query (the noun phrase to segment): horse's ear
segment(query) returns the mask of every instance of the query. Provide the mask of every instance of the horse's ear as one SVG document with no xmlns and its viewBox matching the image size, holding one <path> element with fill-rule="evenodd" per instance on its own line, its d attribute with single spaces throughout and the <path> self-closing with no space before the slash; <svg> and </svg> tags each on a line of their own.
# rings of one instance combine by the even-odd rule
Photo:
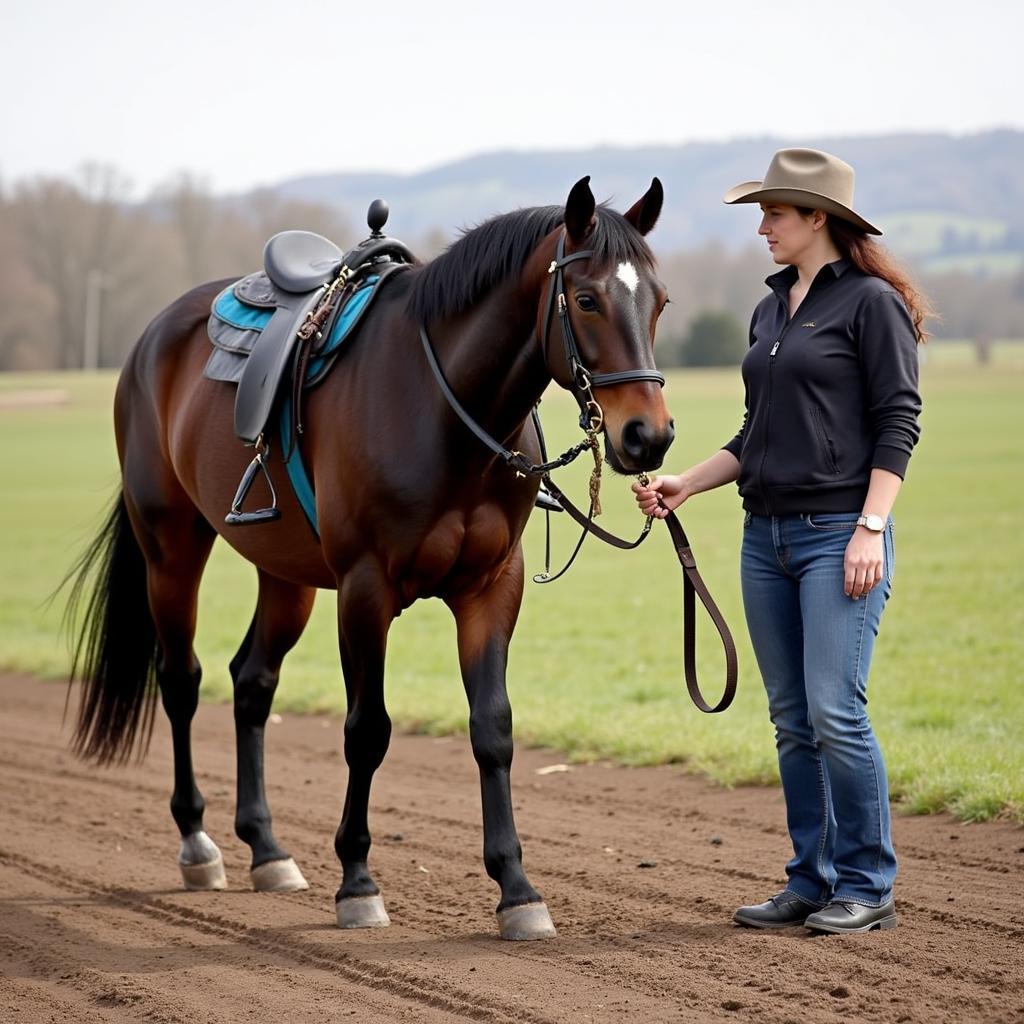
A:
<svg viewBox="0 0 1024 1024">
<path fill-rule="evenodd" d="M 569 194 L 566 205 L 564 222 L 569 238 L 573 241 L 579 243 L 585 238 L 593 225 L 596 206 L 596 202 L 589 185 L 590 175 L 582 178 L 574 185 Z"/>
<path fill-rule="evenodd" d="M 664 197 L 664 190 L 659 179 L 655 176 L 647 193 L 636 202 L 624 216 L 642 235 L 646 235 L 656 224 L 662 208 Z"/>
</svg>

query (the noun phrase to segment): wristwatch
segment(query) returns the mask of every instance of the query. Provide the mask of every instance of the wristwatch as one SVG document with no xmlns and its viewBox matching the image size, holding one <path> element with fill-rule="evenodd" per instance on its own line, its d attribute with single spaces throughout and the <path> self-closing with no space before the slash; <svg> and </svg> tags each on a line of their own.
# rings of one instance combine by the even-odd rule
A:
<svg viewBox="0 0 1024 1024">
<path fill-rule="evenodd" d="M 885 520 L 880 516 L 872 514 L 862 514 L 857 520 L 857 525 L 862 526 L 872 532 L 879 533 L 883 531 L 885 526 Z"/>
</svg>

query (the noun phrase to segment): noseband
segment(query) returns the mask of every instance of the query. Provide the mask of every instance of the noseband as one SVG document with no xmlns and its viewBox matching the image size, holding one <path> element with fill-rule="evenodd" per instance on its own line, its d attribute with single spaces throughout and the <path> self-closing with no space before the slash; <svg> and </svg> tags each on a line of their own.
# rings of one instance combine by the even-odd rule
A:
<svg viewBox="0 0 1024 1024">
<path fill-rule="evenodd" d="M 571 382 L 570 388 L 580 407 L 580 428 L 600 429 L 603 421 L 603 413 L 592 392 L 593 388 L 635 381 L 652 381 L 663 387 L 665 383 L 665 377 L 653 367 L 607 373 L 593 373 L 584 364 L 574 332 L 565 294 L 564 267 L 574 261 L 592 258 L 595 250 L 581 250 L 565 256 L 566 231 L 563 230 L 558 240 L 555 257 L 547 269 L 551 280 L 542 327 L 542 345 L 545 361 L 550 366 L 548 355 L 551 320 L 556 309 L 561 324 L 565 359 Z"/>
</svg>

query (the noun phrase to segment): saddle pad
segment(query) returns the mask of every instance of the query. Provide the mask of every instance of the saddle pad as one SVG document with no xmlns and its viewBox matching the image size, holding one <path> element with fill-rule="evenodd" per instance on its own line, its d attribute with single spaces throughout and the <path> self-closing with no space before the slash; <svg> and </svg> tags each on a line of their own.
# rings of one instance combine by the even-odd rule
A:
<svg viewBox="0 0 1024 1024">
<path fill-rule="evenodd" d="M 210 379 L 236 384 L 240 381 L 254 347 L 277 310 L 278 295 L 274 285 L 262 271 L 249 275 L 220 292 L 213 303 L 208 321 L 208 332 L 213 349 L 204 369 L 204 376 Z M 307 365 L 303 387 L 309 389 L 319 384 L 330 371 L 339 355 L 343 342 L 353 333 L 384 282 L 391 274 L 406 269 L 408 264 L 392 263 L 362 280 L 325 326 L 325 337 L 313 351 Z M 282 458 L 291 484 L 314 535 L 319 537 L 314 488 L 303 461 L 298 440 L 292 432 L 292 392 L 288 386 L 280 391 L 279 407 L 276 416 Z"/>
<path fill-rule="evenodd" d="M 276 292 L 265 274 L 259 271 L 224 289 L 213 302 L 208 323 L 208 334 L 214 348 L 204 368 L 204 377 L 233 384 L 239 381 L 253 347 L 273 315 Z M 354 291 L 328 327 L 326 338 L 310 360 L 306 378 L 306 387 L 320 382 L 333 356 L 352 329 L 370 300 L 381 275 L 370 275 Z"/>
</svg>

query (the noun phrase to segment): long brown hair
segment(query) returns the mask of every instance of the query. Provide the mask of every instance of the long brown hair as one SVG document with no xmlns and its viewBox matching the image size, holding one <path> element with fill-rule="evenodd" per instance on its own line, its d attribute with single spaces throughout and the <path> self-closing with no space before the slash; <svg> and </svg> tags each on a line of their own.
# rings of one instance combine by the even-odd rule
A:
<svg viewBox="0 0 1024 1024">
<path fill-rule="evenodd" d="M 886 281 L 902 298 L 910 314 L 919 342 L 924 344 L 930 335 L 924 328 L 925 320 L 936 315 L 925 295 L 916 288 L 908 273 L 892 255 L 861 228 L 836 216 L 828 216 L 828 228 L 831 237 L 842 255 L 863 272 Z M 800 212 L 807 217 L 814 209 L 799 207 Z"/>
</svg>

